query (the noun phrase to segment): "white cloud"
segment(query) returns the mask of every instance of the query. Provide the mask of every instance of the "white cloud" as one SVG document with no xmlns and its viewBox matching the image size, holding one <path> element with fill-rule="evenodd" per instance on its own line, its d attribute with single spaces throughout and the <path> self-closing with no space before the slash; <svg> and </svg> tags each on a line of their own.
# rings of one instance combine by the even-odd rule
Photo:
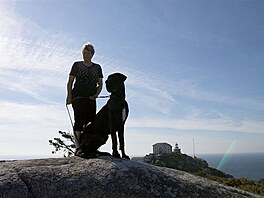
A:
<svg viewBox="0 0 264 198">
<path fill-rule="evenodd" d="M 21 155 L 44 155 L 51 154 L 52 147 L 48 145 L 48 140 L 58 136 L 58 130 L 68 131 L 72 128 L 64 105 L 58 106 L 60 105 L 47 105 L 35 104 L 37 105 L 15 103 L 4 101 L 0 101 L 1 114 L 0 115 L 0 132 L 1 130 L 0 137 L 2 143 L 0 146 L 0 155 L 20 154 Z"/>
<path fill-rule="evenodd" d="M 167 128 L 179 130 L 186 130 L 201 131 L 199 130 L 208 131 L 217 131 L 221 132 L 223 131 L 230 132 L 257 133 L 264 133 L 264 122 L 251 120 L 244 120 L 240 122 L 234 122 L 229 120 L 221 119 L 139 119 L 141 120 L 135 119 L 129 119 L 128 124 L 127 126 L 133 128 Z"/>
<path fill-rule="evenodd" d="M 32 125 L 32 122 L 36 124 L 40 123 L 44 125 L 51 125 L 54 123 L 62 123 L 62 121 L 66 119 L 65 118 L 64 116 L 60 116 L 65 109 L 61 106 L 57 105 L 56 106 L 52 105 L 36 104 L 35 105 L 31 104 L 10 102 L 4 101 L 0 101 L 1 112 L 0 119 L 2 123 L 4 119 L 8 122 L 14 122 L 20 125 Z M 53 123 L 49 121 L 54 120 Z M 63 117 L 64 119 L 61 118 Z"/>
</svg>

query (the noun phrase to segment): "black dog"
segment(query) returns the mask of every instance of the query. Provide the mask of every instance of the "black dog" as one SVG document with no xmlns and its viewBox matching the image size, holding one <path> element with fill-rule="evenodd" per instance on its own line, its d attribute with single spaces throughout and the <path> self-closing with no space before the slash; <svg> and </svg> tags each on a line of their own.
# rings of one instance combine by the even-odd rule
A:
<svg viewBox="0 0 264 198">
<path fill-rule="evenodd" d="M 124 81 L 128 78 L 124 75 L 119 73 L 115 73 L 108 76 L 108 79 L 106 81 L 106 87 L 107 91 L 111 93 L 110 98 L 107 103 L 96 115 L 94 120 L 88 125 L 84 129 L 83 133 L 81 134 L 80 141 L 81 148 L 84 153 L 84 157 L 88 157 L 92 155 L 107 155 L 107 153 L 101 152 L 98 151 L 98 148 L 102 145 L 106 143 L 109 134 L 111 134 L 112 142 L 112 148 L 113 152 L 112 155 L 117 158 L 120 158 L 117 147 L 117 139 L 116 132 L 118 132 L 119 143 L 122 154 L 122 158 L 130 159 L 125 153 L 124 142 L 124 125 L 127 118 L 129 110 L 127 102 L 125 99 L 125 88 Z"/>
</svg>

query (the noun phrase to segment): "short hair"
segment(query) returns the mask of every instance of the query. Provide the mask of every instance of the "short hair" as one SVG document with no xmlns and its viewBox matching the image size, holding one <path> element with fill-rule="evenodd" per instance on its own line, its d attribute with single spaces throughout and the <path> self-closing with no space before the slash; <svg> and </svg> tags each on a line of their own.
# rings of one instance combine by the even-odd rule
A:
<svg viewBox="0 0 264 198">
<path fill-rule="evenodd" d="M 95 51 L 94 46 L 90 43 L 86 43 L 88 44 L 84 44 L 82 50 L 83 52 L 83 50 L 87 50 L 90 51 L 94 56 Z"/>
</svg>

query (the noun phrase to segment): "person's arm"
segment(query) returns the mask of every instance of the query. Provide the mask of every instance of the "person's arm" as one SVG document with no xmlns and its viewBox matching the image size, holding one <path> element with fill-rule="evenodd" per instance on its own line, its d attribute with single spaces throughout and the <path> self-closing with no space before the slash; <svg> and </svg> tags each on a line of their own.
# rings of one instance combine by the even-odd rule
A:
<svg viewBox="0 0 264 198">
<path fill-rule="evenodd" d="M 66 105 L 73 103 L 72 102 L 72 88 L 75 77 L 76 76 L 70 75 L 69 74 L 69 78 L 67 84 L 67 92 Z"/>
<path fill-rule="evenodd" d="M 96 99 L 98 97 L 102 90 L 103 84 L 102 78 L 98 78 L 98 83 L 97 81 L 98 86 L 97 87 L 97 91 L 95 95 L 89 98 L 92 99 Z"/>
</svg>

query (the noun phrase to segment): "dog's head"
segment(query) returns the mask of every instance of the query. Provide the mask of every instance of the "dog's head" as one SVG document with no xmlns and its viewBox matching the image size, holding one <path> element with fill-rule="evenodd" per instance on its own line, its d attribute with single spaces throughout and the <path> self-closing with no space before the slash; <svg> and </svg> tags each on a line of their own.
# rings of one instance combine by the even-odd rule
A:
<svg viewBox="0 0 264 198">
<path fill-rule="evenodd" d="M 111 93 L 116 92 L 120 92 L 120 91 L 122 92 L 124 88 L 124 82 L 127 78 L 126 76 L 120 73 L 116 73 L 109 75 L 106 81 L 105 80 L 106 86 L 107 91 Z"/>
</svg>

